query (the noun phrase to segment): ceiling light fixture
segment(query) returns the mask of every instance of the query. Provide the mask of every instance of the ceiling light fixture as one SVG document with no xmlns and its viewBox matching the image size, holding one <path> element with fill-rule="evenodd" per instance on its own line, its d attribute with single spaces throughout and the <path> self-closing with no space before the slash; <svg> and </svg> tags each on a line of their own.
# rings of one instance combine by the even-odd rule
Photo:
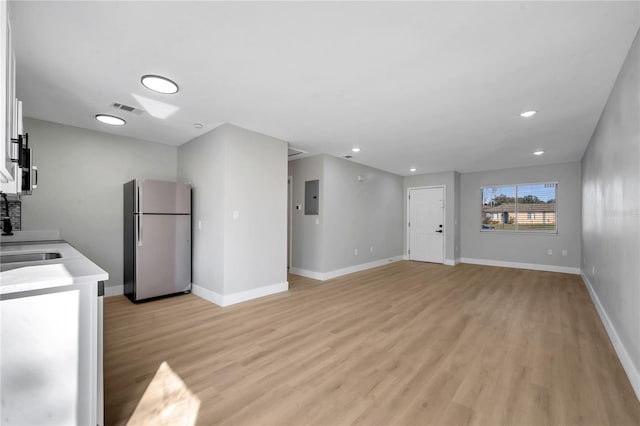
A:
<svg viewBox="0 0 640 426">
<path fill-rule="evenodd" d="M 203 124 L 199 123 L 195 123 L 194 126 L 197 129 L 201 129 L 203 128 Z"/>
<path fill-rule="evenodd" d="M 174 82 L 168 78 L 156 75 L 144 75 L 141 79 L 142 85 L 151 90 L 159 93 L 166 94 L 173 94 L 178 92 L 178 85 Z"/>
<path fill-rule="evenodd" d="M 353 149 L 352 147 L 352 152 L 356 153 L 359 152 L 360 152 L 360 148 L 354 147 Z"/>
<path fill-rule="evenodd" d="M 538 112 L 534 110 L 530 110 L 530 111 L 523 112 L 519 115 L 524 118 L 528 118 L 531 117 L 537 113 Z"/>
<path fill-rule="evenodd" d="M 544 152 L 543 150 L 536 150 L 538 151 L 534 151 L 533 154 L 539 156 L 545 153 Z"/>
<path fill-rule="evenodd" d="M 418 169 L 415 168 L 410 168 L 410 172 L 414 172 Z"/>
<path fill-rule="evenodd" d="M 95 119 L 102 123 L 110 125 L 118 126 L 122 126 L 126 124 L 125 120 L 119 117 L 111 115 L 103 114 L 99 114 L 95 116 Z"/>
</svg>

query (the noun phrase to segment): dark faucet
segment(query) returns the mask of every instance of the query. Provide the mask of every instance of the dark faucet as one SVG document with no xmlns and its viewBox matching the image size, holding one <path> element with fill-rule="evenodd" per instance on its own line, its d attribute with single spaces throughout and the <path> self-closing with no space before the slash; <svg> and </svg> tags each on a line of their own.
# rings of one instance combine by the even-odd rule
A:
<svg viewBox="0 0 640 426">
<path fill-rule="evenodd" d="M 13 235 L 12 230 L 12 226 L 10 218 L 9 210 L 9 206 L 7 198 L 7 194 L 4 194 L 6 193 L 0 191 L 0 195 L 3 199 L 4 200 L 5 212 L 5 216 L 3 219 L 3 231 L 2 235 L 6 236 Z"/>
</svg>

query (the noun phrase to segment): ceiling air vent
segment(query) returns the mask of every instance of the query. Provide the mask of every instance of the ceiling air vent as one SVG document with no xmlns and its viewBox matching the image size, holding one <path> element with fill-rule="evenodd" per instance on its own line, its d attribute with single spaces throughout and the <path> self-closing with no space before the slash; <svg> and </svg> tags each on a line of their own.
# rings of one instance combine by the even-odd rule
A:
<svg viewBox="0 0 640 426">
<path fill-rule="evenodd" d="M 288 158 L 290 159 L 295 157 L 306 153 L 306 152 L 295 148 L 289 147 L 288 148 Z"/>
<path fill-rule="evenodd" d="M 144 113 L 144 110 L 137 108 L 124 104 L 116 102 L 112 102 L 111 107 L 116 109 L 121 110 L 139 115 Z"/>
</svg>

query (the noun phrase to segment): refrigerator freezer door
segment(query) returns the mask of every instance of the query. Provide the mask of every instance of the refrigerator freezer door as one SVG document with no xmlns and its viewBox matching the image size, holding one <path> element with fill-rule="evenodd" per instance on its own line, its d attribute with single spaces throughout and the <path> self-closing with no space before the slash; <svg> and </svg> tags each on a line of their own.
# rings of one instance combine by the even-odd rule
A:
<svg viewBox="0 0 640 426">
<path fill-rule="evenodd" d="M 191 210 L 191 188 L 188 184 L 165 181 L 143 179 L 138 181 L 138 201 L 136 206 L 138 213 L 175 214 L 190 214 Z"/>
<path fill-rule="evenodd" d="M 191 215 L 149 215 L 145 214 L 140 217 L 140 225 L 139 242 L 136 246 L 136 272 L 135 301 L 191 290 Z"/>
</svg>

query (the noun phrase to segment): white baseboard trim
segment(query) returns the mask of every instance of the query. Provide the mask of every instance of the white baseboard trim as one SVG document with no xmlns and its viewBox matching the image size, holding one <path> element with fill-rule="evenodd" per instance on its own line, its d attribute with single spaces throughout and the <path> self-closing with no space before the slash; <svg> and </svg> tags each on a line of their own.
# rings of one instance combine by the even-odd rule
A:
<svg viewBox="0 0 640 426">
<path fill-rule="evenodd" d="M 450 266 L 454 266 L 460 263 L 459 259 L 456 260 L 452 259 L 444 259 L 443 264 L 446 265 Z"/>
<path fill-rule="evenodd" d="M 118 285 L 114 286 L 105 286 L 104 289 L 104 297 L 110 297 L 114 296 L 123 295 L 123 285 Z"/>
<path fill-rule="evenodd" d="M 628 377 L 639 401 L 640 401 L 640 372 L 632 360 L 617 332 L 586 275 L 582 272 L 581 274 L 593 302 L 615 350 Z"/>
<path fill-rule="evenodd" d="M 216 292 L 195 284 L 192 284 L 192 293 L 206 300 L 223 307 L 278 293 L 288 291 L 288 283 L 287 281 L 265 286 L 226 295 L 222 295 Z"/>
<path fill-rule="evenodd" d="M 289 273 L 317 280 L 324 280 L 324 274 L 322 273 L 304 269 L 292 267 L 290 267 L 289 272 Z"/>
<path fill-rule="evenodd" d="M 223 296 L 216 292 L 203 287 L 192 283 L 192 294 L 202 298 L 219 306 L 223 306 Z"/>
<path fill-rule="evenodd" d="M 515 262 L 501 261 L 485 259 L 461 258 L 461 263 L 475 264 L 479 265 L 503 267 L 521 269 L 537 270 L 542 271 L 565 273 L 579 275 L 581 272 L 580 268 L 552 265 L 536 264 Z"/>
<path fill-rule="evenodd" d="M 269 285 L 245 291 L 235 293 L 223 296 L 223 306 L 227 306 L 262 297 L 282 292 L 288 291 L 288 281 Z"/>
<path fill-rule="evenodd" d="M 313 279 L 324 281 L 341 276 L 374 268 L 402 260 L 404 260 L 405 256 L 401 255 L 383 259 L 347 267 L 336 270 L 323 273 L 296 268 L 290 268 L 290 273 Z"/>
</svg>

